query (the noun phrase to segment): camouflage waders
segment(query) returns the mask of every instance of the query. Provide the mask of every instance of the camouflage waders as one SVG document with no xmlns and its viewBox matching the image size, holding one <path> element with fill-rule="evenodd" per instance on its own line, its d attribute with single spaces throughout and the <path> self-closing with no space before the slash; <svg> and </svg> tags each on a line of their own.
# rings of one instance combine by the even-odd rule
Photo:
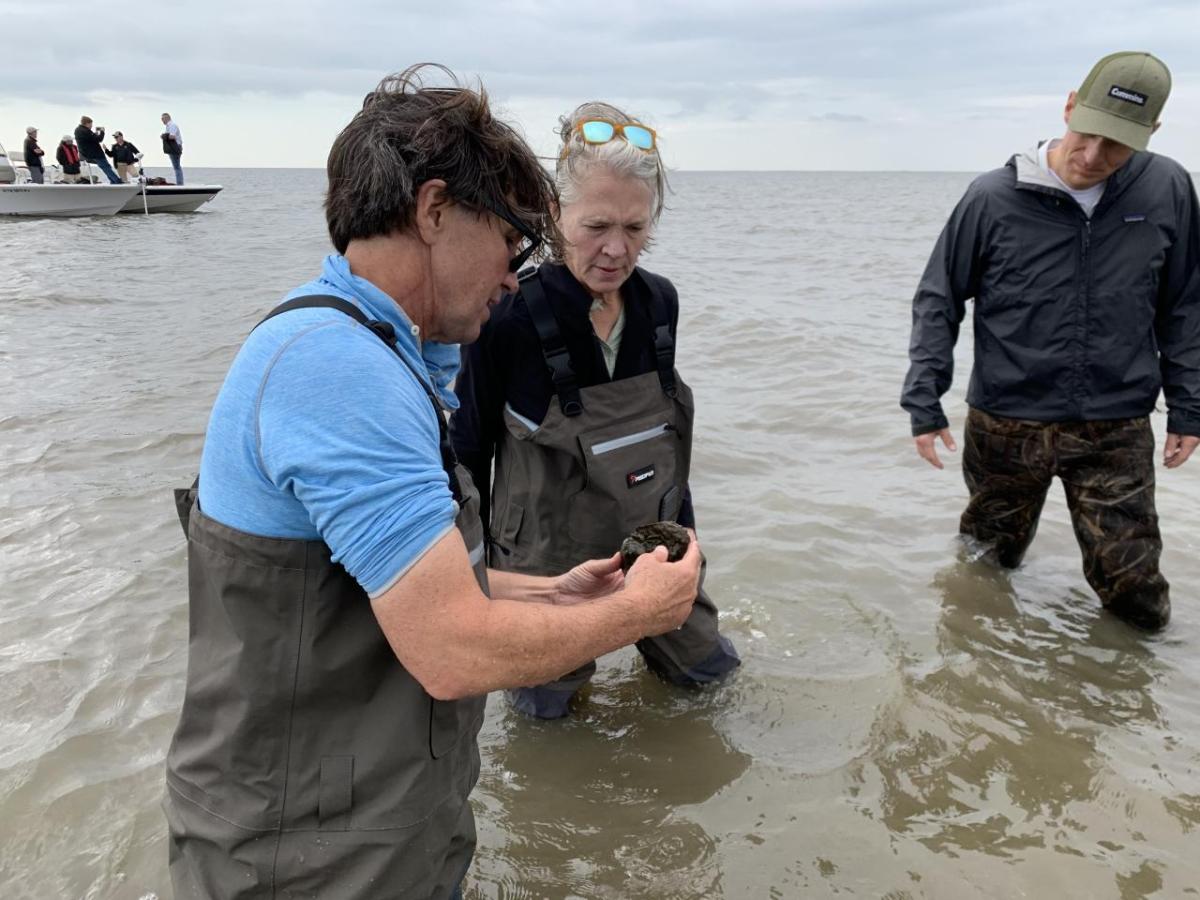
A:
<svg viewBox="0 0 1200 900">
<path fill-rule="evenodd" d="M 1160 628 L 1168 622 L 1170 610 L 1168 584 L 1158 570 L 1162 544 L 1154 500 L 1154 437 L 1148 418 L 1055 423 L 995 417 L 972 407 L 966 423 L 963 472 L 971 497 L 960 521 L 960 532 L 992 545 L 996 561 L 1004 567 L 1017 567 L 1035 534 L 1047 491 L 1054 476 L 1061 478 L 1083 560 L 1084 576 L 1110 612 L 1144 628 Z"/>
</svg>

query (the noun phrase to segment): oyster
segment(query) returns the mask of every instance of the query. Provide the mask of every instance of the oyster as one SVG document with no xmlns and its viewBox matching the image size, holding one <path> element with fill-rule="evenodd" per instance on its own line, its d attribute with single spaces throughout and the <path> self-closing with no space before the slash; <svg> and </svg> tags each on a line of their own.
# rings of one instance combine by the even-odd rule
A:
<svg viewBox="0 0 1200 900">
<path fill-rule="evenodd" d="M 651 552 L 658 546 L 665 546 L 669 554 L 668 561 L 677 561 L 683 557 L 690 542 L 690 537 L 686 529 L 674 522 L 662 521 L 637 528 L 623 541 L 620 550 L 622 557 L 622 570 L 627 572 L 639 555 Z"/>
</svg>

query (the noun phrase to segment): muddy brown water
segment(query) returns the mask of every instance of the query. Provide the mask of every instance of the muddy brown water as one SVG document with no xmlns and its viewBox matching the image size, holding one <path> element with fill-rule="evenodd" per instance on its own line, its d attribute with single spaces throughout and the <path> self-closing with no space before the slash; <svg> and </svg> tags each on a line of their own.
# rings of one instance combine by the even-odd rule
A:
<svg viewBox="0 0 1200 900">
<path fill-rule="evenodd" d="M 956 459 L 938 473 L 916 459 L 896 397 L 905 367 L 911 292 L 939 228 L 971 176 L 963 174 L 681 174 L 647 266 L 674 279 L 682 297 L 680 367 L 698 397 L 694 492 L 712 592 L 746 664 L 729 685 L 692 694 L 660 685 L 628 650 L 607 657 L 569 722 L 530 723 L 493 696 L 481 738 L 484 768 L 475 796 L 480 842 L 467 893 L 472 898 L 1200 897 L 1200 459 L 1159 475 L 1159 505 L 1176 616 L 1166 633 L 1148 638 L 1103 615 L 1083 579 L 1060 487 L 1055 487 L 1027 564 L 1009 575 L 972 560 L 953 536 L 965 494 Z M 184 548 L 169 492 L 194 476 L 210 404 L 242 336 L 284 291 L 314 275 L 327 246 L 320 213 L 321 171 L 196 171 L 228 188 L 207 210 L 192 216 L 0 223 L 0 897 L 168 898 L 162 763 L 181 700 L 186 658 Z M 960 430 L 970 341 L 966 329 L 948 410 Z"/>
</svg>

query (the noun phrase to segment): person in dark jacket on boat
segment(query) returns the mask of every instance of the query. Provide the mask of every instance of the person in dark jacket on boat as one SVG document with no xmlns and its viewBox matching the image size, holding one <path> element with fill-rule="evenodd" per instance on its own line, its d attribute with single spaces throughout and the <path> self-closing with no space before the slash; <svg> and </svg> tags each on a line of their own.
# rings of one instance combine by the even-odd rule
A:
<svg viewBox="0 0 1200 900">
<path fill-rule="evenodd" d="M 470 475 L 455 459 L 442 410 L 452 405 L 460 342 L 475 340 L 492 304 L 517 286 L 516 271 L 552 229 L 553 182 L 518 133 L 492 115 L 485 93 L 457 86 L 425 87 L 420 66 L 385 80 L 338 136 L 329 154 L 326 220 L 334 248 L 317 279 L 297 289 L 250 333 L 233 363 L 211 411 L 197 486 L 176 492 L 178 511 L 188 538 L 189 656 L 182 712 L 166 762 L 170 871 L 176 899 L 227 897 L 335 897 L 339 900 L 458 899 L 476 841 L 470 794 L 481 770 L 477 741 L 487 691 L 541 682 L 610 650 L 682 625 L 691 608 L 701 570 L 698 544 L 674 564 L 662 547 L 638 559 L 623 578 L 618 554 L 545 578 L 486 569 L 483 528 Z"/>
<path fill-rule="evenodd" d="M 80 155 L 72 135 L 64 135 L 56 150 L 56 161 L 60 167 L 63 181 L 69 183 L 75 183 L 81 180 L 80 161 Z"/>
<path fill-rule="evenodd" d="M 87 116 L 83 116 L 79 125 L 75 130 L 75 139 L 81 158 L 85 161 L 98 167 L 111 183 L 120 185 L 121 181 L 106 159 L 107 150 L 102 145 L 105 135 L 105 130 L 103 126 L 93 131 L 92 126 L 93 120 Z"/>
<path fill-rule="evenodd" d="M 128 182 L 127 175 L 131 167 L 138 165 L 141 155 L 137 147 L 124 139 L 122 132 L 116 130 L 113 134 L 114 143 L 111 150 L 106 151 L 113 161 L 119 177 L 122 182 Z"/>
<path fill-rule="evenodd" d="M 974 299 L 975 360 L 969 386 L 963 469 L 970 496 L 959 530 L 988 547 L 989 556 L 1005 567 L 1017 566 L 1033 538 L 1049 485 L 1055 475 L 1062 479 L 1088 581 L 1110 613 L 1152 630 L 1166 626 L 1170 613 L 1168 585 L 1159 570 L 1161 541 L 1154 501 L 1154 437 L 1148 417 L 1162 391 L 1168 411 L 1163 462 L 1171 470 L 1185 463 L 1200 442 L 1200 206 L 1189 174 L 1179 163 L 1145 150 L 1170 90 L 1170 73 L 1162 62 L 1147 53 L 1122 52 L 1103 57 L 1066 101 L 1066 134 L 1013 157 L 1006 166 L 977 178 L 956 207 L 938 241 L 913 301 L 910 365 L 902 396 L 920 457 L 941 469 L 934 440 L 956 449 L 940 399 L 951 384 L 954 346 L 967 300 Z"/>
<path fill-rule="evenodd" d="M 23 156 L 25 164 L 29 171 L 32 183 L 44 184 L 44 168 L 42 159 L 44 152 L 38 144 L 36 127 L 30 126 L 26 128 L 26 135 L 23 148 Z"/>
</svg>

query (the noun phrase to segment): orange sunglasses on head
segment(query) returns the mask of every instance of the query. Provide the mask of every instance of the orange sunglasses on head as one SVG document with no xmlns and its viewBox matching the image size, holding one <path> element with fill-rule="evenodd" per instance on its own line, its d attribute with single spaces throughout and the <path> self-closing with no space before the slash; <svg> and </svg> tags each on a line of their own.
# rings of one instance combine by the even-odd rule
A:
<svg viewBox="0 0 1200 900">
<path fill-rule="evenodd" d="M 580 121 L 572 131 L 579 132 L 586 143 L 596 145 L 607 143 L 619 137 L 638 149 L 648 152 L 654 151 L 657 143 L 656 131 L 637 122 L 619 123 L 606 119 L 594 118 Z M 563 156 L 567 152 L 564 147 Z"/>
</svg>

